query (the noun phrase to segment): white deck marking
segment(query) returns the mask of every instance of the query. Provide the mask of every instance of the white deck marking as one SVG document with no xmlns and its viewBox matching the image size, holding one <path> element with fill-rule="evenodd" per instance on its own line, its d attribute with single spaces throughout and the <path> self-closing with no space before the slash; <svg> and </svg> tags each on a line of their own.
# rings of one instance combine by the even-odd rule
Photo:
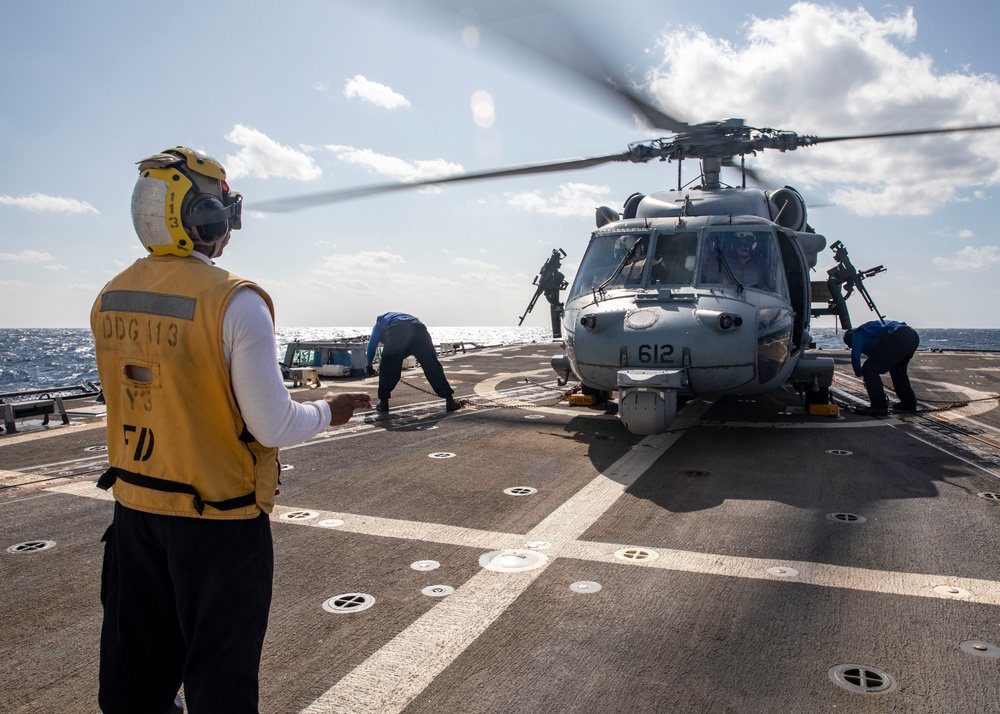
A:
<svg viewBox="0 0 1000 714">
<path fill-rule="evenodd" d="M 508 533 L 325 511 L 320 517 L 306 521 L 282 521 L 283 525 L 319 527 L 376 536 L 452 544 L 486 550 L 517 548 L 533 540 L 547 540 L 549 563 L 561 556 L 628 567 L 646 567 L 729 577 L 793 582 L 818 586 L 1000 605 L 1000 582 L 942 575 L 891 572 L 818 563 L 744 557 L 654 548 L 660 557 L 647 561 L 623 561 L 613 555 L 622 548 L 643 546 L 582 541 L 578 539 L 680 436 L 684 429 L 706 412 L 711 403 L 698 400 L 690 403 L 675 423 L 677 432 L 646 438 L 526 534 Z M 305 709 L 309 713 L 376 711 L 401 712 L 529 587 L 544 569 L 510 573 L 482 570 L 439 602 Z M 47 491 L 111 501 L 111 493 L 97 489 L 91 480 L 50 487 Z M 516 403 L 534 410 L 546 410 L 532 404 L 498 394 L 494 389 L 501 379 L 533 373 L 507 374 L 476 387 L 477 394 Z M 777 566 L 798 570 L 797 576 L 778 578 L 766 571 Z M 319 526 L 320 521 L 333 518 L 345 521 L 340 527 Z M 956 595 L 943 594 L 933 589 L 940 586 L 956 588 Z M 296 509 L 276 507 L 271 519 Z M 944 384 L 962 393 L 977 392 Z M 876 426 L 893 422 L 864 422 Z M 848 425 L 826 422 L 825 427 Z M 967 463 L 962 457 L 934 446 Z"/>
<path fill-rule="evenodd" d="M 303 710 L 303 714 L 374 712 L 385 714 L 402 711 L 411 702 L 517 599 L 544 570 L 545 566 L 527 572 L 505 573 L 482 570 L 395 637 Z M 710 402 L 699 401 L 691 403 L 677 421 L 678 432 L 647 437 L 529 532 L 522 540 L 548 540 L 554 547 L 546 551 L 550 564 L 565 544 L 583 532 L 605 512 L 641 474 L 645 472 L 680 436 L 684 427 L 694 423 L 711 406 Z"/>
</svg>

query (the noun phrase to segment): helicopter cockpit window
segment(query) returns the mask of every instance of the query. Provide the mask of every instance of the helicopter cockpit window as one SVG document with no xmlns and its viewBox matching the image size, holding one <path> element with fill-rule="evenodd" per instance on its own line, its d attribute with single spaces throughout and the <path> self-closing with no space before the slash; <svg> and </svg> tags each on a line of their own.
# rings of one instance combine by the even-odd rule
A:
<svg viewBox="0 0 1000 714">
<path fill-rule="evenodd" d="M 697 233 L 679 233 L 677 234 L 661 234 L 657 236 L 652 267 L 649 278 L 649 286 L 654 287 L 658 285 L 692 285 L 694 281 L 697 249 Z"/>
<path fill-rule="evenodd" d="M 638 233 L 613 233 L 594 236 L 578 270 L 569 298 L 603 288 L 639 287 L 645 266 L 649 243 L 649 232 Z"/>
<path fill-rule="evenodd" d="M 788 288 L 773 233 L 768 230 L 728 230 L 706 232 L 702 253 L 700 280 L 702 284 L 740 285 L 744 288 L 762 290 L 788 297 Z"/>
</svg>

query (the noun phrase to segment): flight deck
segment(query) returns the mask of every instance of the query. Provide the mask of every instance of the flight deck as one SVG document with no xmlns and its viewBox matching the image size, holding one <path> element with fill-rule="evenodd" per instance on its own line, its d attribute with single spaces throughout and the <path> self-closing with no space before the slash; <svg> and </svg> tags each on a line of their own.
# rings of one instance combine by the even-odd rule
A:
<svg viewBox="0 0 1000 714">
<path fill-rule="evenodd" d="M 841 408 L 836 416 L 810 416 L 796 392 L 697 398 L 684 403 L 667 433 L 644 437 L 626 431 L 613 404 L 569 405 L 574 383 L 560 385 L 548 362 L 562 347 L 538 343 L 468 350 L 441 359 L 463 409 L 448 413 L 417 369 L 405 370 L 387 415 L 369 411 L 281 453 L 281 484 L 272 518 L 275 547 L 274 595 L 261 667 L 261 713 L 461 714 L 563 712 L 996 712 L 1000 698 L 1000 353 L 918 351 L 909 369 L 921 410 L 879 419 L 852 413 L 868 401 L 844 351 L 822 350 L 837 361 L 832 395 Z M 102 537 L 114 504 L 94 483 L 107 466 L 102 406 L 88 402 L 66 402 L 70 424 L 26 418 L 0 440 L 0 599 L 4 627 L 0 645 L 0 712 L 96 712 Z M 328 389 L 376 392 L 377 379 L 324 379 L 320 389 L 293 388 L 293 398 L 305 401 Z"/>
</svg>

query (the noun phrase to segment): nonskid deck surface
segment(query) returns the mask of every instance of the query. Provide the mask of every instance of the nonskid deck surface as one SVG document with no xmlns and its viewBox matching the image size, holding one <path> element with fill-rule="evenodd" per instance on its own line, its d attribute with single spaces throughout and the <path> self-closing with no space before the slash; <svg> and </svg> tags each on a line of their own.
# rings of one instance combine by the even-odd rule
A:
<svg viewBox="0 0 1000 714">
<path fill-rule="evenodd" d="M 878 420 L 843 411 L 838 418 L 806 416 L 793 392 L 688 402 L 669 433 L 645 438 L 627 433 L 611 408 L 568 406 L 548 364 L 560 347 L 539 344 L 478 350 L 442 359 L 464 409 L 448 414 L 418 370 L 406 370 L 386 416 L 369 412 L 282 453 L 282 486 L 272 518 L 276 556 L 275 591 L 261 669 L 261 712 L 636 712 L 995 711 L 1000 698 L 1000 453 L 1000 355 L 919 352 L 909 370 L 924 412 Z M 0 712 L 96 712 L 101 535 L 110 520 L 112 503 L 93 483 L 105 465 L 103 424 L 96 414 L 79 411 L 68 426 L 19 425 L 19 434 L 0 437 L 0 587 L 4 637 L 0 638 Z M 830 352 L 838 361 L 834 395 L 843 404 L 866 402 L 844 352 Z M 323 388 L 375 390 L 376 380 L 324 383 Z M 297 400 L 316 393 L 297 389 Z"/>
</svg>

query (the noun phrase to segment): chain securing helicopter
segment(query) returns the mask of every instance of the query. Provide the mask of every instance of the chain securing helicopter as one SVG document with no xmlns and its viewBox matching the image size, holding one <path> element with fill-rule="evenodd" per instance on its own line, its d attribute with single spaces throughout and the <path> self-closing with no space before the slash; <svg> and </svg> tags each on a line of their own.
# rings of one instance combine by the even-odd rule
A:
<svg viewBox="0 0 1000 714">
<path fill-rule="evenodd" d="M 654 128 L 672 135 L 633 143 L 623 152 L 523 165 L 401 183 L 393 182 L 264 202 L 253 206 L 255 210 L 281 212 L 433 185 L 585 169 L 612 162 L 646 163 L 654 160 L 677 163 L 677 186 L 673 190 L 629 196 L 620 212 L 604 206 L 597 209 L 597 223 L 564 304 L 558 298 L 565 281 L 558 269 L 564 251 L 555 249 L 534 283 L 537 288 L 521 323 L 542 294 L 551 305 L 554 337 L 563 336 L 567 353 L 551 361 L 562 382 L 576 374 L 585 393 L 605 396 L 617 392 L 618 413 L 626 428 L 637 434 L 657 434 L 670 429 L 680 400 L 700 395 L 765 393 L 791 383 L 810 405 L 828 403 L 834 360 L 812 354 L 811 317 L 835 313 L 845 329 L 851 326 L 846 300 L 856 288 L 873 311 L 875 307 L 861 281 L 885 270 L 856 271 L 840 241 L 832 245 L 837 263 L 825 282 L 809 280 L 828 241 L 808 224 L 806 203 L 799 192 L 788 185 L 774 190 L 746 185 L 761 182 L 745 159 L 763 151 L 785 152 L 826 143 L 995 130 L 998 124 L 821 137 L 747 125 L 739 118 L 689 125 L 656 107 L 609 71 L 591 51 L 589 67 L 567 65 L 549 45 L 528 46 L 509 33 L 506 39 L 573 74 L 616 99 Z M 701 160 L 700 185 L 684 187 L 681 167 L 685 159 Z M 740 170 L 739 186 L 729 186 L 720 181 L 723 167 Z M 559 27 L 566 45 L 588 49 L 562 22 Z M 483 12 L 505 12 L 501 7 L 483 6 Z M 435 4 L 448 8 L 451 0 L 438 0 Z"/>
</svg>

